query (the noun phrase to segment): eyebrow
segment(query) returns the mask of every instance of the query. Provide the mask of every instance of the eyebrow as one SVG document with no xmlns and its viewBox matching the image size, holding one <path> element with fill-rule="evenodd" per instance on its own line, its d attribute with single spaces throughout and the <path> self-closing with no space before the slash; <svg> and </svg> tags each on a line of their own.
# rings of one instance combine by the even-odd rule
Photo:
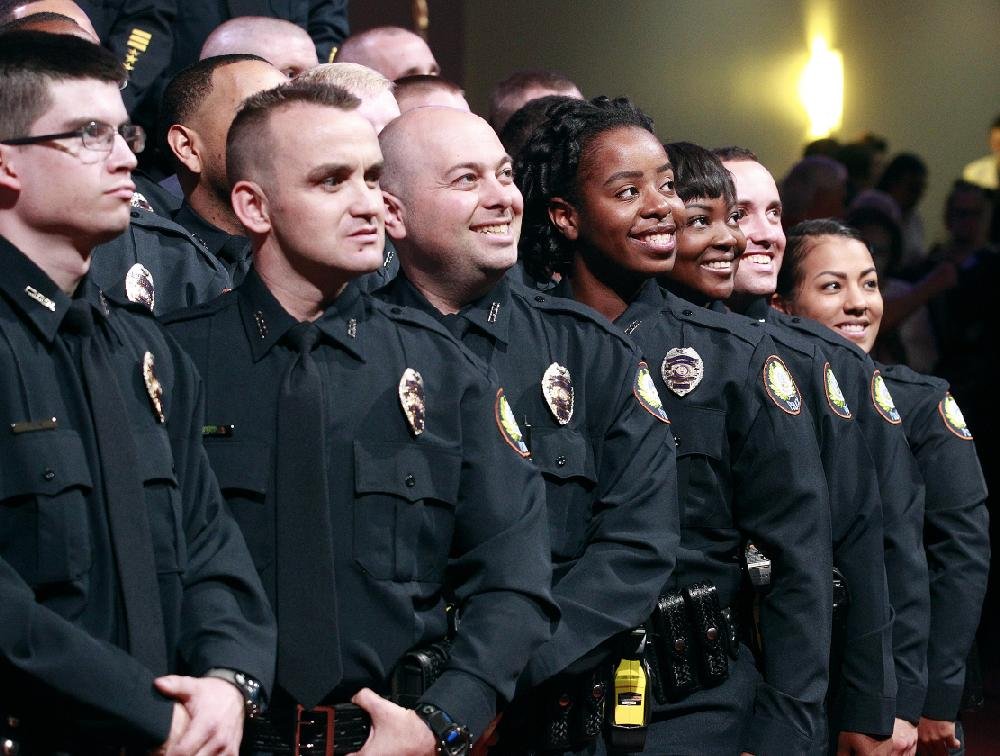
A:
<svg viewBox="0 0 1000 756">
<path fill-rule="evenodd" d="M 697 208 L 706 211 L 710 211 L 714 209 L 712 205 L 702 204 L 698 202 L 693 202 L 689 204 L 685 204 L 685 208 Z"/>
<path fill-rule="evenodd" d="M 452 165 L 446 172 L 449 174 L 457 170 L 478 170 L 484 164 L 472 161 Z M 513 158 L 509 155 L 505 153 L 503 157 L 497 161 L 494 167 L 497 169 L 508 163 L 513 162 Z"/>
<path fill-rule="evenodd" d="M 827 270 L 818 272 L 815 276 L 817 278 L 823 275 L 830 275 L 840 279 L 847 279 L 848 277 L 845 272 Z M 860 276 L 862 277 L 876 272 L 876 268 L 873 266 L 861 272 Z"/>
<path fill-rule="evenodd" d="M 605 187 L 620 180 L 625 179 L 633 179 L 640 178 L 644 175 L 642 171 L 620 171 L 613 174 L 603 183 Z M 673 170 L 673 166 L 668 162 L 656 169 L 655 173 L 662 173 Z"/>
</svg>

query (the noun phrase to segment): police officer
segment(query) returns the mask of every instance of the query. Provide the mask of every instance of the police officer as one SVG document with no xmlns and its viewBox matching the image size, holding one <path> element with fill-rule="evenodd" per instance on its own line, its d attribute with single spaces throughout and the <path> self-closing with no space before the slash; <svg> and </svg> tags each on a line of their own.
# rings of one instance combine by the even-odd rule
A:
<svg viewBox="0 0 1000 756">
<path fill-rule="evenodd" d="M 394 304 L 412 306 L 437 318 L 500 377 L 515 415 L 525 431 L 533 460 L 544 476 L 554 572 L 554 596 L 561 609 L 561 623 L 552 640 L 535 653 L 520 685 L 527 692 L 505 716 L 498 746 L 503 753 L 560 752 L 572 747 L 591 748 L 600 726 L 585 728 L 577 711 L 604 708 L 604 699 L 593 700 L 594 685 L 607 686 L 604 661 L 616 650 L 609 640 L 645 620 L 673 566 L 678 538 L 674 445 L 667 417 L 654 390 L 646 391 L 647 369 L 629 340 L 583 305 L 530 291 L 504 275 L 516 261 L 523 200 L 513 181 L 512 161 L 485 119 L 445 106 L 410 111 L 389 124 L 379 137 L 387 165 L 383 183 L 388 210 L 387 231 L 397 246 L 402 273 L 376 296 Z M 574 722 L 558 737 L 552 736 L 553 721 Z M 559 708 L 561 697 L 572 702 Z"/>
<path fill-rule="evenodd" d="M 254 241 L 255 263 L 241 287 L 204 306 L 167 318 L 172 331 L 193 356 L 208 384 L 208 454 L 279 616 L 278 671 L 271 719 L 281 747 L 332 747 L 323 731 L 309 744 L 302 739 L 309 722 L 332 713 L 326 708 L 352 700 L 370 713 L 373 734 L 359 754 L 460 754 L 487 728 L 498 700 L 507 700 L 530 653 L 548 637 L 556 611 L 549 592 L 551 576 L 542 487 L 505 395 L 439 325 L 417 312 L 372 300 L 347 282 L 381 264 L 384 212 L 379 184 L 382 160 L 373 128 L 356 111 L 358 99 L 340 89 L 293 82 L 249 98 L 232 126 L 227 145 L 234 209 Z M 442 640 L 447 631 L 445 592 L 462 616 L 443 674 L 418 697 L 417 713 L 385 700 L 394 666 L 409 650 Z M 282 750 L 257 741 L 256 750 Z"/>
<path fill-rule="evenodd" d="M 834 534 L 834 563 L 845 579 L 835 616 L 834 647 L 831 669 L 830 731 L 842 749 L 873 747 L 873 741 L 891 736 L 894 722 L 896 685 L 891 663 L 891 619 L 884 567 L 882 509 L 874 463 L 857 419 L 858 407 L 846 400 L 835 370 L 817 339 L 807 337 L 774 318 L 766 327 L 795 375 L 800 376 L 809 388 L 804 392 L 816 425 L 830 493 Z M 747 244 L 733 278 L 733 294 L 726 300 L 738 313 L 773 293 L 784 253 L 785 239 L 781 224 L 781 201 L 773 178 L 752 152 L 734 147 L 715 151 L 733 179 L 738 222 Z"/>
<path fill-rule="evenodd" d="M 237 753 L 245 711 L 256 712 L 273 676 L 275 631 L 272 616 L 241 535 L 225 509 L 201 443 L 203 389 L 191 362 L 143 309 L 120 305 L 101 292 L 87 274 L 92 248 L 126 229 L 132 188 L 129 176 L 141 135 L 130 125 L 117 87 L 124 73 L 112 54 L 77 37 L 25 32 L 6 35 L 0 48 L 0 246 L 4 275 L 0 281 L 0 412 L 6 432 L 0 441 L 0 599 L 4 615 L 0 644 L 0 733 L 4 752 L 115 752 L 122 747 L 161 748 L 168 754 Z"/>
<path fill-rule="evenodd" d="M 873 388 L 877 406 L 890 422 L 904 429 L 926 486 L 926 509 L 923 521 L 923 540 L 930 577 L 929 642 L 927 649 L 928 686 L 925 699 L 920 702 L 919 740 L 921 752 L 942 753 L 961 747 L 955 724 L 965 676 L 965 663 L 977 626 L 984 594 L 989 560 L 988 517 L 985 504 L 986 490 L 971 433 L 945 382 L 899 366 L 880 366 Z M 840 332 L 867 352 L 875 342 L 882 316 L 882 302 L 870 253 L 855 231 L 833 220 L 802 223 L 789 232 L 788 280 L 779 279 L 779 307 L 814 320 Z M 832 281 L 837 284 L 822 296 L 814 293 Z"/>
<path fill-rule="evenodd" d="M 230 274 L 230 287 L 240 284 L 250 265 L 250 244 L 229 202 L 230 183 L 227 177 L 225 161 L 226 134 L 242 101 L 253 93 L 278 85 L 286 80 L 283 74 L 262 58 L 254 55 L 241 54 L 211 57 L 198 62 L 179 72 L 168 84 L 163 96 L 162 121 L 165 137 L 184 197 L 183 205 L 171 218 L 200 240 Z"/>
<path fill-rule="evenodd" d="M 681 545 L 676 570 L 662 589 L 658 660 L 663 700 L 654 710 L 646 748 L 653 753 L 816 752 L 824 748 L 824 703 L 832 608 L 830 515 L 816 444 L 798 388 L 763 330 L 694 306 L 661 289 L 653 278 L 674 265 L 676 221 L 672 167 L 648 120 L 627 101 L 557 104 L 520 153 L 515 173 L 525 198 L 525 230 L 520 250 L 527 266 L 538 278 L 563 275 L 559 290 L 594 306 L 625 329 L 647 358 L 677 437 L 681 516 Z M 699 611 L 708 584 L 729 623 L 746 631 L 748 617 L 739 618 L 743 584 L 739 560 L 749 540 L 771 559 L 770 586 L 760 597 L 761 675 L 756 672 L 749 650 L 737 643 L 718 645 L 719 625 L 702 626 Z"/>
</svg>

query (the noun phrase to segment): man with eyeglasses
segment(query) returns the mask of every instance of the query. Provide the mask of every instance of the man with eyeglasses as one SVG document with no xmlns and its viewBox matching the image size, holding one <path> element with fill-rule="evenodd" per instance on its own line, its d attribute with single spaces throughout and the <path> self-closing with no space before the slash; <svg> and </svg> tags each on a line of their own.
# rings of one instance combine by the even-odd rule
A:
<svg viewBox="0 0 1000 756">
<path fill-rule="evenodd" d="M 13 31 L 0 43 L 0 269 L 0 454 L 0 753 L 119 753 L 122 748 L 155 749 L 168 756 L 202 753 L 237 754 L 245 715 L 258 713 L 273 677 L 275 624 L 243 539 L 224 506 L 201 443 L 204 390 L 189 359 L 144 310 L 100 291 L 89 275 L 92 249 L 127 229 L 133 185 L 130 176 L 144 133 L 130 124 L 117 87 L 125 72 L 111 53 L 76 37 Z"/>
</svg>

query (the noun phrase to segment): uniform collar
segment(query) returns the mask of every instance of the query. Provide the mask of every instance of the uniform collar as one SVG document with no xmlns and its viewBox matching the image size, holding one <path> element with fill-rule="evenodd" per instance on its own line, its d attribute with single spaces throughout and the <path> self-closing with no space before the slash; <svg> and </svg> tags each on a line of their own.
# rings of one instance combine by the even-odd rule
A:
<svg viewBox="0 0 1000 756">
<path fill-rule="evenodd" d="M 456 316 L 464 318 L 481 331 L 492 338 L 505 344 L 509 343 L 511 300 L 510 284 L 505 276 L 494 288 L 483 297 L 463 307 Z M 394 303 L 420 310 L 440 320 L 444 317 L 409 280 L 401 270 L 394 282 L 390 286 L 390 297 Z"/>
<path fill-rule="evenodd" d="M 26 319 L 30 321 L 47 342 L 52 343 L 74 298 L 85 300 L 91 304 L 95 323 L 99 324 L 107 320 L 110 313 L 107 301 L 99 287 L 86 276 L 80 282 L 73 298 L 66 295 L 45 272 L 5 238 L 0 237 L 0 267 L 3 271 L 0 281 L 0 288 L 6 295 L 15 309 L 19 310 Z"/>
<path fill-rule="evenodd" d="M 241 259 L 238 253 L 245 252 L 249 245 L 249 240 L 243 236 L 232 235 L 204 219 L 185 200 L 173 216 L 174 222 L 186 229 L 207 248 L 212 255 L 232 264 L 240 263 Z M 240 246 L 239 241 L 243 241 L 244 245 Z"/>
<path fill-rule="evenodd" d="M 755 320 L 762 322 L 766 321 L 768 316 L 768 312 L 770 308 L 767 297 L 762 296 L 754 298 L 750 301 L 743 314 Z"/>
<path fill-rule="evenodd" d="M 263 282 L 255 270 L 251 268 L 242 284 L 238 287 L 240 312 L 255 362 L 261 360 L 284 336 L 298 321 L 285 310 Z M 368 313 L 361 291 L 355 286 L 349 284 L 340 295 L 315 322 L 326 338 L 342 347 L 362 362 L 365 358 L 364 339 L 367 333 Z"/>
</svg>

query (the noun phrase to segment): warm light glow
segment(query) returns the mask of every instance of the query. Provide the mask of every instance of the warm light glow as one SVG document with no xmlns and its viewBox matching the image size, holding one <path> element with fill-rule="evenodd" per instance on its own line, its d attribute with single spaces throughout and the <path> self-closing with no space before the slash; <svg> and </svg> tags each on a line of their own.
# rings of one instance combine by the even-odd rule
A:
<svg viewBox="0 0 1000 756">
<path fill-rule="evenodd" d="M 800 98 L 809 118 L 809 137 L 815 139 L 827 137 L 841 126 L 843 111 L 843 58 L 839 51 L 831 49 L 823 36 L 813 37 L 811 48 L 811 55 L 800 80 L 799 89 Z"/>
</svg>

